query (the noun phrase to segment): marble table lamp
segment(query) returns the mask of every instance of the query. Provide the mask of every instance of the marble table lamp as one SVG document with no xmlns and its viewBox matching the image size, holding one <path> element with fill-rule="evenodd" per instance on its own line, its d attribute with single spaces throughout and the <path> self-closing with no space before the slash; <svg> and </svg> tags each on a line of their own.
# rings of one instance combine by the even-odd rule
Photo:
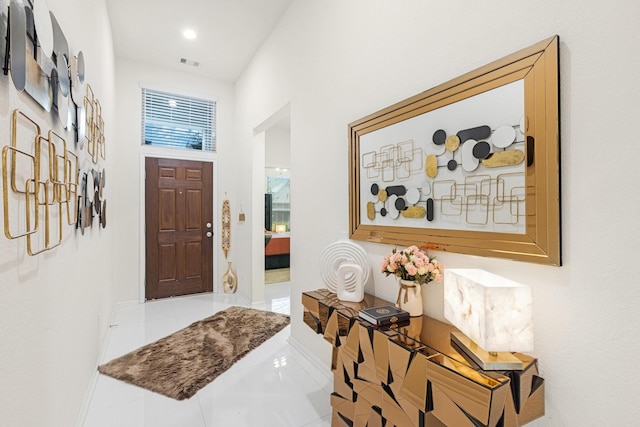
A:
<svg viewBox="0 0 640 427">
<path fill-rule="evenodd" d="M 452 344 L 485 370 L 522 369 L 518 359 L 512 356 L 509 352 L 529 352 L 533 350 L 533 313 L 531 289 L 527 286 L 480 269 L 446 269 L 444 278 L 445 318 L 463 333 L 454 332 L 451 336 Z"/>
</svg>

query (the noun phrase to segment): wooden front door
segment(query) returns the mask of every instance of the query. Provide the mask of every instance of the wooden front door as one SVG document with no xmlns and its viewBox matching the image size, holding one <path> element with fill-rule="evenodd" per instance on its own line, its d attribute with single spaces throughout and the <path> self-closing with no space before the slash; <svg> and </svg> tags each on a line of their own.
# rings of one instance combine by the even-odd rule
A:
<svg viewBox="0 0 640 427">
<path fill-rule="evenodd" d="M 146 271 L 145 300 L 213 291 L 213 286 L 213 163 L 168 159 L 146 158 L 146 202 Z"/>
</svg>

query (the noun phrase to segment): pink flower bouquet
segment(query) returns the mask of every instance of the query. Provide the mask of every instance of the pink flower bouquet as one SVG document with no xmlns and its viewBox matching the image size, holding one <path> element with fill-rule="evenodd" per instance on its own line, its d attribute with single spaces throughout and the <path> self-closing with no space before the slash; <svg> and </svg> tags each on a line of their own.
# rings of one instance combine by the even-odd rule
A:
<svg viewBox="0 0 640 427">
<path fill-rule="evenodd" d="M 433 257 L 424 250 L 414 245 L 400 251 L 396 248 L 384 258 L 381 264 L 381 272 L 388 276 L 393 275 L 404 280 L 414 281 L 420 284 L 428 283 L 432 281 L 441 282 L 443 278 L 443 266 Z"/>
</svg>

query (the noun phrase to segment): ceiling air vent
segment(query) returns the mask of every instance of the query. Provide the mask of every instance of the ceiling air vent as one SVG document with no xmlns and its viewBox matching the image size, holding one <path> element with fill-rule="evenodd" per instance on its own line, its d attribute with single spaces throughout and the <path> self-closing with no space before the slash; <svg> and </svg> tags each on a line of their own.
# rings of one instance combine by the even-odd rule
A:
<svg viewBox="0 0 640 427">
<path fill-rule="evenodd" d="M 181 58 L 180 61 L 180 63 L 191 66 L 198 67 L 200 62 L 191 60 L 185 58 Z"/>
</svg>

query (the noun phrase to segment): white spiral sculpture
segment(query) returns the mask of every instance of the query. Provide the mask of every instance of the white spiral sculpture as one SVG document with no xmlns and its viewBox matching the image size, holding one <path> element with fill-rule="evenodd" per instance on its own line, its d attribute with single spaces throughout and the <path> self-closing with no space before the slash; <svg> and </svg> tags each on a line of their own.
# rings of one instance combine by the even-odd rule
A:
<svg viewBox="0 0 640 427">
<path fill-rule="evenodd" d="M 343 263 L 347 263 L 359 265 L 362 269 L 362 282 L 358 283 L 359 276 L 348 272 L 344 278 L 345 289 L 353 293 L 358 285 L 363 286 L 367 283 L 369 276 L 370 269 L 366 252 L 361 246 L 348 240 L 338 240 L 325 248 L 322 252 L 320 258 L 320 269 L 322 278 L 328 290 L 337 294 L 338 270 Z"/>
</svg>

